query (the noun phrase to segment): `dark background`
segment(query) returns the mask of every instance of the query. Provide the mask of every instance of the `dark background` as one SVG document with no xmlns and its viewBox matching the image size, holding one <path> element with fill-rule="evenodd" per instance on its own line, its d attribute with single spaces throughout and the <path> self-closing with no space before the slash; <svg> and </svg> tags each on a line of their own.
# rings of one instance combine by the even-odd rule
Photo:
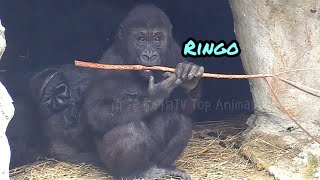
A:
<svg viewBox="0 0 320 180">
<path fill-rule="evenodd" d="M 14 99 L 24 98 L 26 94 L 25 87 L 29 72 L 38 70 L 49 66 L 70 63 L 77 59 L 89 61 L 97 61 L 112 42 L 113 36 L 121 20 L 134 5 L 143 1 L 125 0 L 30 0 L 26 1 L 16 0 L 0 0 L 0 18 L 6 29 L 7 48 L 0 65 L 0 69 L 7 72 L 0 72 L 1 79 L 8 88 Z M 152 2 L 167 13 L 173 25 L 173 36 L 180 44 L 190 37 L 203 40 L 224 40 L 228 42 L 235 39 L 232 14 L 227 0 L 220 1 L 206 0 L 199 1 L 195 0 L 162 0 L 148 1 L 143 2 Z M 208 110 L 202 109 L 196 113 L 196 121 L 216 120 L 241 113 L 251 113 L 251 110 L 241 109 L 231 110 L 233 109 L 216 110 L 217 101 L 230 103 L 252 101 L 247 80 L 233 80 L 203 79 L 203 100 L 212 105 Z M 197 58 L 192 61 L 204 66 L 206 72 L 230 74 L 244 74 L 240 57 L 232 58 L 223 57 L 221 58 Z"/>
</svg>

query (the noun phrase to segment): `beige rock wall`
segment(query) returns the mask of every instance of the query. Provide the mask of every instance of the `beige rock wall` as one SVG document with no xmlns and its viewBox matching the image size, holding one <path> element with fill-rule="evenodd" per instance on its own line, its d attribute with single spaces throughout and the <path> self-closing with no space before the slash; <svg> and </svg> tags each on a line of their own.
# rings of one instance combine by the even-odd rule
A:
<svg viewBox="0 0 320 180">
<path fill-rule="evenodd" d="M 320 90 L 320 1 L 318 0 L 249 0 L 229 0 L 233 12 L 235 32 L 241 48 L 242 52 L 241 56 L 244 67 L 247 74 L 275 74 L 281 72 L 302 69 L 309 69 L 282 74 L 281 77 L 298 83 L 307 86 Z M 255 134 L 268 134 L 275 137 L 279 137 L 292 148 L 299 149 L 302 153 L 315 155 L 320 158 L 320 145 L 311 141 L 309 137 L 298 128 L 288 132 L 287 128 L 292 127 L 296 127 L 288 117 L 286 113 L 288 113 L 311 134 L 316 137 L 320 135 L 320 98 L 303 92 L 298 89 L 278 80 L 268 78 L 269 81 L 274 91 L 285 108 L 286 112 L 282 111 L 279 105 L 275 100 L 263 79 L 258 79 L 250 80 L 251 91 L 255 105 L 255 114 L 250 117 L 247 123 L 250 127 L 247 132 L 247 136 Z M 277 174 L 276 168 L 272 167 L 273 174 Z M 300 176 L 287 176 L 287 178 L 298 177 Z M 306 157 L 301 155 L 297 159 Z M 288 172 L 294 171 L 289 168 Z M 287 170 L 282 167 L 282 171 Z"/>
<path fill-rule="evenodd" d="M 9 174 L 10 152 L 10 147 L 5 133 L 8 125 L 14 114 L 14 107 L 12 103 L 13 102 L 11 98 L 3 84 L 0 81 L 0 179 L 6 180 L 9 179 Z M 6 46 L 6 43 L 4 33 L 5 30 L 0 21 L 0 60 Z"/>
</svg>

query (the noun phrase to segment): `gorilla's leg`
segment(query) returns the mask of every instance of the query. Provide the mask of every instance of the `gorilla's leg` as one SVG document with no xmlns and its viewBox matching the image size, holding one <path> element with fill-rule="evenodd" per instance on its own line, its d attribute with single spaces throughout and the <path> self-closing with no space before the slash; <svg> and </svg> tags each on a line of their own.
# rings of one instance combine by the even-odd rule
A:
<svg viewBox="0 0 320 180">
<path fill-rule="evenodd" d="M 188 142 L 191 137 L 192 133 L 192 123 L 191 118 L 182 114 L 178 113 L 162 113 L 150 121 L 149 128 L 150 126 L 150 131 L 156 134 L 158 139 L 157 141 L 161 140 L 161 144 L 160 151 L 154 158 L 157 163 L 164 166 L 169 166 L 175 162 L 175 161 L 181 154 L 186 147 Z"/>
<path fill-rule="evenodd" d="M 80 163 L 91 164 L 97 166 L 101 166 L 100 161 L 98 156 L 97 153 L 93 152 L 77 152 L 73 153 L 65 153 L 67 154 L 59 153 L 54 153 L 53 156 L 58 160 L 69 162 L 75 164 L 82 164 Z"/>
<path fill-rule="evenodd" d="M 167 168 L 169 175 L 176 176 L 180 176 L 184 179 L 189 179 L 189 177 L 186 173 L 175 168 L 174 163 L 182 153 L 186 147 L 188 142 L 192 135 L 192 122 L 190 117 L 179 113 L 162 113 L 149 122 L 148 126 L 153 133 L 153 138 L 157 140 L 157 144 L 160 144 L 160 152 L 156 154 L 152 159 L 156 164 L 157 166 Z"/>
<path fill-rule="evenodd" d="M 131 123 L 122 125 L 114 128 L 110 131 L 104 135 L 102 141 L 97 141 L 98 150 L 101 160 L 111 174 L 115 176 L 125 176 L 130 177 L 136 174 L 139 174 L 152 166 L 150 159 L 154 151 L 156 146 L 151 138 L 150 131 L 144 123 L 140 121 L 136 121 Z"/>
<path fill-rule="evenodd" d="M 76 164 L 84 163 L 88 164 L 92 164 L 97 166 L 100 165 L 100 161 L 97 153 L 93 151 L 81 151 L 79 147 L 77 146 L 72 146 L 69 142 L 65 140 L 65 138 L 54 136 L 53 138 L 49 138 L 48 141 L 49 148 L 48 151 L 48 155 L 60 161 L 64 161 Z"/>
</svg>

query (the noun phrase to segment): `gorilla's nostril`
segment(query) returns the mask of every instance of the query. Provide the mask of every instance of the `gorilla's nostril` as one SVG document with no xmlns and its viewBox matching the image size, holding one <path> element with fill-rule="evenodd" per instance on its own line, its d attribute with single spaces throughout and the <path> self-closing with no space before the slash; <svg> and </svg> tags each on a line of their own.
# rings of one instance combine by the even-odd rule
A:
<svg viewBox="0 0 320 180">
<path fill-rule="evenodd" d="M 148 60 L 150 58 L 146 55 L 142 55 L 142 59 L 144 60 Z"/>
<path fill-rule="evenodd" d="M 157 59 L 158 56 L 156 55 L 152 55 L 149 59 L 152 61 L 156 59 Z"/>
<path fill-rule="evenodd" d="M 142 60 L 149 61 L 153 61 L 157 59 L 158 55 L 147 55 L 143 54 L 142 56 Z"/>
</svg>

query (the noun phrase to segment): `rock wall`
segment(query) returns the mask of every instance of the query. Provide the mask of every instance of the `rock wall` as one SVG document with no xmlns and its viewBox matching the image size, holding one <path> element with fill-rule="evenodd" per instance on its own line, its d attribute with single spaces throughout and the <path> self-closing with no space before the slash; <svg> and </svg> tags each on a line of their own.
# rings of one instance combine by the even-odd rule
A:
<svg viewBox="0 0 320 180">
<path fill-rule="evenodd" d="M 3 84 L 0 81 L 0 179 L 4 180 L 9 179 L 9 174 L 10 152 L 10 147 L 5 133 L 8 125 L 14 114 L 14 110 L 13 101 L 7 91 Z M 6 44 L 5 37 L 4 33 L 5 29 L 2 25 L 0 20 L 0 60 L 5 50 Z"/>
<path fill-rule="evenodd" d="M 262 1 L 250 0 L 229 0 L 233 12 L 235 32 L 241 48 L 242 52 L 241 56 L 244 67 L 247 74 L 276 74 L 280 72 L 292 71 L 280 75 L 281 77 L 305 86 L 320 90 L 320 0 L 308 0 L 304 1 L 296 0 L 266 0 Z M 317 138 L 320 136 L 320 98 L 309 94 L 276 79 L 267 78 L 274 92 L 285 109 L 285 112 L 272 95 L 267 85 L 263 79 L 256 79 L 250 80 L 250 86 L 255 106 L 255 113 L 249 118 L 248 122 L 249 128 L 246 133 L 247 137 L 259 134 L 267 134 L 280 140 L 289 145 L 290 148 L 295 149 L 302 153 L 311 154 L 319 159 L 320 155 L 320 148 L 319 144 L 314 142 L 293 123 L 288 116 L 288 114 L 292 117 L 313 136 Z M 275 171 L 273 166 L 273 174 L 283 176 L 284 169 L 288 171 L 292 175 L 293 169 L 280 167 L 277 169 L 282 169 L 281 173 Z M 279 166 L 275 162 L 274 166 Z M 296 178 L 300 176 L 291 176 Z M 290 178 L 289 174 L 286 178 Z"/>
<path fill-rule="evenodd" d="M 4 36 L 5 28 L 2 26 L 1 21 L 0 19 L 0 61 L 1 59 L 1 58 L 4 52 L 6 45 L 5 34 Z"/>
</svg>

